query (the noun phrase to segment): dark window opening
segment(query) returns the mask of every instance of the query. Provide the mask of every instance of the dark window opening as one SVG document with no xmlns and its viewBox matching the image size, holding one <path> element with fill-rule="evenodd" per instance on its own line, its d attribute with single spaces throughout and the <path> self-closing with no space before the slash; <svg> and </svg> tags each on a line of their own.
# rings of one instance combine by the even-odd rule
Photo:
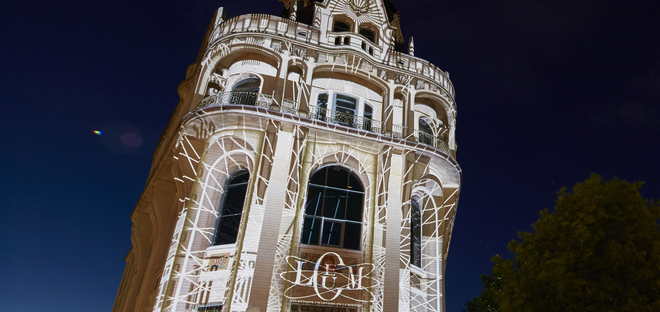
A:
<svg viewBox="0 0 660 312">
<path fill-rule="evenodd" d="M 250 77 L 242 80 L 235 84 L 232 90 L 232 91 L 237 92 L 258 92 L 259 90 L 260 84 L 261 82 L 259 78 L 254 77 Z"/>
<path fill-rule="evenodd" d="M 350 25 L 346 23 L 339 21 L 335 21 L 333 29 L 334 32 L 346 32 L 350 31 Z"/>
<path fill-rule="evenodd" d="M 367 50 L 366 42 L 363 41 L 361 46 L 363 50 Z"/>
<path fill-rule="evenodd" d="M 255 77 L 251 77 L 242 80 L 235 84 L 232 89 L 230 101 L 231 104 L 236 104 L 255 105 L 261 83 L 260 79 Z"/>
<path fill-rule="evenodd" d="M 355 125 L 355 120 L 357 104 L 357 100 L 356 98 L 340 94 L 336 94 L 335 109 L 336 110 L 335 117 L 335 122 L 344 125 L 352 127 L 356 126 Z"/>
<path fill-rule="evenodd" d="M 341 37 L 335 37 L 335 45 L 340 45 L 341 43 Z"/>
<path fill-rule="evenodd" d="M 222 310 L 223 305 L 218 305 L 214 306 L 206 306 L 198 307 L 197 310 L 199 312 L 221 312 Z"/>
<path fill-rule="evenodd" d="M 411 215 L 410 226 L 411 230 L 410 237 L 410 263 L 417 266 L 421 268 L 421 249 L 422 227 L 422 216 L 421 209 L 417 201 L 413 200 L 411 207 Z"/>
<path fill-rule="evenodd" d="M 419 121 L 419 142 L 422 143 L 426 144 L 433 145 L 433 132 L 431 126 L 424 120 L 420 118 Z"/>
<path fill-rule="evenodd" d="M 361 29 L 359 32 L 359 34 L 363 35 L 366 38 L 373 43 L 375 43 L 375 35 L 373 31 L 366 29 Z"/>
<path fill-rule="evenodd" d="M 326 93 L 319 93 L 317 102 L 317 106 L 316 119 L 323 120 L 325 120 L 327 110 L 328 94 Z"/>
<path fill-rule="evenodd" d="M 349 45 L 350 43 L 350 37 L 344 37 L 344 45 Z"/>
<path fill-rule="evenodd" d="M 373 108 L 365 102 L 363 117 L 364 115 L 363 124 L 363 129 L 366 130 L 371 131 L 371 125 L 373 117 Z"/>
<path fill-rule="evenodd" d="M 224 190 L 224 193 L 219 211 L 220 213 L 213 243 L 213 245 L 217 245 L 232 244 L 236 242 L 246 194 L 249 178 L 249 174 L 247 170 L 241 170 L 230 177 Z"/>
<path fill-rule="evenodd" d="M 350 170 L 336 166 L 321 168 L 311 176 L 309 183 L 301 241 L 302 244 L 329 246 L 356 250 L 360 250 L 363 203 L 364 191 L 362 185 L 358 179 Z"/>
</svg>

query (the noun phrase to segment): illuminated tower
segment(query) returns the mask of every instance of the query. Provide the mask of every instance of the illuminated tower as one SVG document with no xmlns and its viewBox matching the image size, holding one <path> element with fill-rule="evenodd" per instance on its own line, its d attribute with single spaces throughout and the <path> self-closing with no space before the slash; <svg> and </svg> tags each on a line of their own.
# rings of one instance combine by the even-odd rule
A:
<svg viewBox="0 0 660 312">
<path fill-rule="evenodd" d="M 283 17 L 253 13 L 227 19 L 220 7 L 205 36 L 197 61 L 188 68 L 186 78 L 179 88 L 180 101 L 160 141 L 144 193 L 133 212 L 133 243 L 113 311 L 380 311 L 444 311 L 444 271 L 463 173 L 455 160 L 456 102 L 448 73 L 413 55 L 412 37 L 404 53 L 398 13 L 389 0 L 287 0 Z"/>
</svg>

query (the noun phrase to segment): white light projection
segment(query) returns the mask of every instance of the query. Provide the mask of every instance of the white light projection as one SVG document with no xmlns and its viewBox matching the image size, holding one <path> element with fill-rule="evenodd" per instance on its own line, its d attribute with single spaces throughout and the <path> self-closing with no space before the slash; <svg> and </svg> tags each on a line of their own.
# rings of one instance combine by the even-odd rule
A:
<svg viewBox="0 0 660 312">
<path fill-rule="evenodd" d="M 347 265 L 339 254 L 332 252 L 327 252 L 320 257 L 316 262 L 293 256 L 288 257 L 288 263 L 290 271 L 281 273 L 280 277 L 293 285 L 285 290 L 285 297 L 294 300 L 301 300 L 313 298 L 317 298 L 327 302 L 331 302 L 340 297 L 357 302 L 369 302 L 358 297 L 356 297 L 346 294 L 352 291 L 365 291 L 371 294 L 370 289 L 379 288 L 380 286 L 379 281 L 371 277 L 374 266 L 371 264 L 365 264 Z M 308 287 L 314 290 L 313 294 L 298 296 L 293 295 L 293 291 L 294 287 Z M 304 265 L 312 265 L 314 269 L 308 270 L 304 269 Z M 292 280 L 287 280 L 287 276 L 294 276 Z"/>
</svg>

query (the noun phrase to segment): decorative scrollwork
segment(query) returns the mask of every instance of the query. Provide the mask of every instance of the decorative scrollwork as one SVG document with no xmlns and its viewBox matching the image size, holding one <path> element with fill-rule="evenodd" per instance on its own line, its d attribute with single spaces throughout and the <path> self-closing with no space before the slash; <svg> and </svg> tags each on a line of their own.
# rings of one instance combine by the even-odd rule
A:
<svg viewBox="0 0 660 312">
<path fill-rule="evenodd" d="M 349 3 L 350 8 L 355 12 L 357 16 L 361 16 L 360 15 L 369 13 L 370 9 L 370 0 L 351 0 Z"/>
</svg>

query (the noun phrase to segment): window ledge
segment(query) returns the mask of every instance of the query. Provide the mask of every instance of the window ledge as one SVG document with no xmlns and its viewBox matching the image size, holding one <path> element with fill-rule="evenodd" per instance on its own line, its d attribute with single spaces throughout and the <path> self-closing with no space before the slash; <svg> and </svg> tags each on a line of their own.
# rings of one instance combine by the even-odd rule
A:
<svg viewBox="0 0 660 312">
<path fill-rule="evenodd" d="M 300 252 L 313 252 L 322 254 L 329 252 L 334 252 L 339 254 L 354 255 L 359 257 L 362 255 L 362 251 L 360 250 L 347 249 L 338 247 L 327 246 L 311 245 L 300 243 Z"/>
<path fill-rule="evenodd" d="M 229 252 L 231 256 L 235 255 L 236 245 L 235 243 L 233 244 L 217 245 L 208 247 L 205 251 L 206 253 L 205 257 L 216 255 L 221 252 Z"/>
</svg>

